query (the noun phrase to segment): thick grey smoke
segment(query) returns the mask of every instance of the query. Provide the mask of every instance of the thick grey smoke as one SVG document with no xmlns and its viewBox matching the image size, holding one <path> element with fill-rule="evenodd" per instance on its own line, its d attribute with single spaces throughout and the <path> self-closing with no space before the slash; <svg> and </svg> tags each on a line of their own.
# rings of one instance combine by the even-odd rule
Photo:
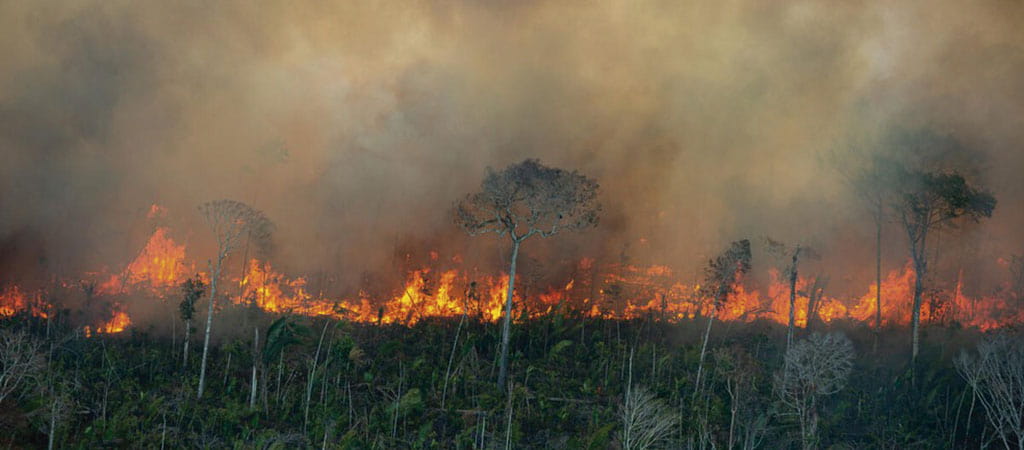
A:
<svg viewBox="0 0 1024 450">
<path fill-rule="evenodd" d="M 198 261 L 206 259 L 208 238 L 194 207 L 209 199 L 234 198 L 263 209 L 277 224 L 275 263 L 294 273 L 328 273 L 349 289 L 368 275 L 390 271 L 405 245 L 419 245 L 485 262 L 501 258 L 497 241 L 462 236 L 450 222 L 450 203 L 477 187 L 486 166 L 501 167 L 528 157 L 593 176 L 601 182 L 606 213 L 599 228 L 586 235 L 558 238 L 557 252 L 532 242 L 525 250 L 551 265 L 581 256 L 671 265 L 690 275 L 730 240 L 765 235 L 818 247 L 833 278 L 863 286 L 871 276 L 871 221 L 821 154 L 859 141 L 870 142 L 894 127 L 925 128 L 952 135 L 979 154 L 979 177 L 1001 200 L 994 219 L 959 234 L 980 261 L 1023 251 L 1021 200 L 1024 196 L 1024 7 L 1018 2 L 788 2 L 732 1 L 720 3 L 613 0 L 598 2 L 150 2 L 110 1 L 0 2 L 0 269 L 2 280 L 54 273 L 65 275 L 126 262 L 154 225 L 145 216 L 154 202 L 168 208 L 167 220 Z M 903 262 L 901 230 L 890 226 L 887 259 L 894 266 Z"/>
</svg>

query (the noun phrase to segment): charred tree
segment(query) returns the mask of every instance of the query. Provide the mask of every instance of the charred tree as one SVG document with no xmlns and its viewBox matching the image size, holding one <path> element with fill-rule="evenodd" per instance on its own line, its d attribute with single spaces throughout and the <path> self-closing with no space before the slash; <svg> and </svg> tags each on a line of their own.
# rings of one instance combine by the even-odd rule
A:
<svg viewBox="0 0 1024 450">
<path fill-rule="evenodd" d="M 766 238 L 766 244 L 770 253 L 781 259 L 786 260 L 782 274 L 786 279 L 789 286 L 789 306 L 786 349 L 790 348 L 792 344 L 796 323 L 796 309 L 797 285 L 799 278 L 799 265 L 802 257 L 807 258 L 816 258 L 819 256 L 810 248 L 801 244 L 790 246 L 770 238 Z M 808 308 L 807 322 L 809 325 L 810 319 L 810 307 L 814 306 L 813 303 L 809 303 Z"/>
<path fill-rule="evenodd" d="M 820 319 L 819 312 L 824 295 L 824 290 L 828 282 L 828 277 L 824 276 L 817 276 L 807 293 L 808 301 L 807 314 L 807 318 L 804 330 L 809 331 Z"/>
<path fill-rule="evenodd" d="M 210 292 L 198 389 L 197 398 L 201 399 L 204 391 L 210 336 L 219 280 L 225 260 L 237 248 L 243 237 L 247 237 L 250 241 L 265 247 L 268 243 L 273 226 L 263 213 L 243 203 L 232 200 L 218 200 L 205 203 L 199 206 L 199 210 L 213 233 L 217 244 L 217 252 L 214 259 L 208 262 L 210 274 Z"/>
<path fill-rule="evenodd" d="M 499 171 L 489 169 L 481 185 L 481 190 L 457 201 L 454 208 L 455 222 L 470 235 L 490 233 L 508 237 L 511 243 L 510 267 L 503 322 L 498 383 L 500 390 L 504 393 L 508 367 L 508 349 L 510 337 L 512 306 L 517 260 L 521 244 L 532 236 L 549 237 L 563 231 L 574 231 L 596 226 L 601 208 L 597 198 L 599 183 L 581 174 L 545 166 L 535 159 L 528 159 Z"/>
<path fill-rule="evenodd" d="M 841 333 L 826 334 L 813 333 L 809 338 L 798 342 L 785 353 L 783 369 L 776 380 L 776 391 L 781 401 L 798 420 L 803 449 L 818 448 L 819 426 L 818 398 L 833 394 L 844 389 L 853 367 L 854 351 L 851 341 Z"/>
</svg>

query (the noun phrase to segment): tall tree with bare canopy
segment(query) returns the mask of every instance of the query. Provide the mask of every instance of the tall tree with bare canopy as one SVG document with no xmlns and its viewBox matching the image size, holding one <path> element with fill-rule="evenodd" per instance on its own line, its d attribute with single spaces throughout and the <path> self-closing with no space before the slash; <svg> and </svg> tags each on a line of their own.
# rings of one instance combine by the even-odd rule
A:
<svg viewBox="0 0 1024 450">
<path fill-rule="evenodd" d="M 919 350 L 919 329 L 924 283 L 927 276 L 927 239 L 930 232 L 955 224 L 954 219 L 965 218 L 976 221 L 991 216 L 997 202 L 990 192 L 970 185 L 963 176 L 956 172 L 934 172 L 910 169 L 904 169 L 893 208 L 907 234 L 911 256 L 915 271 L 915 281 L 911 322 L 912 334 L 912 362 L 916 360 Z"/>
<path fill-rule="evenodd" d="M 563 231 L 582 230 L 596 225 L 601 208 L 597 199 L 598 183 L 582 174 L 544 166 L 537 159 L 528 159 L 520 163 L 514 164 L 500 171 L 489 169 L 482 183 L 480 192 L 470 194 L 456 203 L 454 210 L 456 223 L 470 235 L 494 233 L 500 236 L 508 236 L 512 246 L 502 334 L 500 366 L 498 381 L 499 387 L 505 386 L 508 368 L 508 360 L 513 294 L 516 271 L 516 263 L 520 245 L 532 236 L 549 237 Z"/>
<path fill-rule="evenodd" d="M 210 288 L 209 301 L 197 397 L 201 399 L 204 391 L 208 353 L 215 303 L 217 296 L 218 283 L 225 260 L 237 248 L 243 237 L 248 236 L 252 242 L 264 247 L 268 244 L 273 225 L 261 212 L 243 203 L 232 200 L 217 200 L 201 204 L 198 209 L 216 238 L 217 252 L 215 258 L 208 262 L 210 274 Z"/>
</svg>

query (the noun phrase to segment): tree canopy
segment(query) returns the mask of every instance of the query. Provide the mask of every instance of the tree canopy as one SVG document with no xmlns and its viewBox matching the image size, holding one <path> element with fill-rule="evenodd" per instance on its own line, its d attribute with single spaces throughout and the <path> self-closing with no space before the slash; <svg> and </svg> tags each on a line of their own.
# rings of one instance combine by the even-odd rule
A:
<svg viewBox="0 0 1024 450">
<path fill-rule="evenodd" d="M 575 171 L 569 171 L 545 166 L 535 159 L 528 159 L 498 171 L 489 168 L 479 192 L 468 195 L 455 204 L 455 222 L 470 235 L 475 235 L 494 232 L 500 236 L 508 234 L 513 241 L 521 241 L 536 234 L 547 237 L 564 230 L 578 230 L 597 225 L 601 207 L 597 199 L 599 183 Z"/>
</svg>

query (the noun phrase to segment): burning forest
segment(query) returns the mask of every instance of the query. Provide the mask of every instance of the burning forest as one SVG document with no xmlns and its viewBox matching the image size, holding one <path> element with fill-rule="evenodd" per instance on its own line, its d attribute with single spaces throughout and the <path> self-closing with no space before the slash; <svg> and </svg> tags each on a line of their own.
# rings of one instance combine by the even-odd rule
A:
<svg viewBox="0 0 1024 450">
<path fill-rule="evenodd" d="M 552 1 L 492 2 L 139 3 L 62 1 L 0 3 L 0 379 L 0 441 L 14 448 L 682 448 L 1024 448 L 1024 126 L 1024 8 L 1011 2 L 734 2 L 718 5 L 615 0 L 585 5 Z"/>
<path fill-rule="evenodd" d="M 464 315 L 486 322 L 495 322 L 501 317 L 509 274 L 468 267 L 459 254 L 443 257 L 436 251 L 427 251 L 427 259 L 406 270 L 401 284 L 334 297 L 310 285 L 306 276 L 276 272 L 270 260 L 246 259 L 239 272 L 225 276 L 227 305 L 254 307 L 268 314 L 291 314 L 313 317 L 322 316 L 363 323 L 412 325 L 421 320 L 431 318 L 457 319 Z M 515 317 L 536 318 L 558 311 L 578 317 L 623 320 L 651 317 L 671 322 L 707 316 L 711 303 L 701 294 L 700 283 L 686 278 L 664 265 L 642 266 L 615 262 L 599 264 L 589 257 L 570 263 L 569 275 L 547 285 L 519 286 L 514 294 Z M 46 302 L 58 292 L 79 290 L 92 301 L 112 304 L 109 319 L 80 325 L 109 333 L 123 332 L 131 322 L 128 308 L 150 309 L 157 305 L 180 301 L 180 285 L 193 275 L 209 282 L 209 273 L 197 269 L 197 261 L 175 240 L 170 229 L 158 226 L 133 259 L 115 274 L 105 270 L 84 273 L 79 279 L 55 280 L 51 286 L 33 290 L 12 283 L 4 287 L 0 299 L 0 316 L 24 314 L 45 319 L 63 305 Z M 970 327 L 986 330 L 1017 326 L 1024 322 L 1023 299 L 1008 281 L 986 295 L 965 294 L 961 271 L 955 279 L 929 289 L 922 310 L 923 321 L 936 325 Z M 877 286 L 873 281 L 846 297 L 827 293 L 827 279 L 800 277 L 796 283 L 795 319 L 797 327 L 808 328 L 808 320 L 825 325 L 836 321 L 875 326 Z M 718 315 L 721 320 L 747 322 L 763 320 L 783 325 L 788 323 L 790 287 L 777 268 L 771 268 L 765 281 L 738 280 L 734 296 Z M 911 261 L 888 271 L 883 277 L 881 290 L 885 299 L 881 313 L 883 326 L 906 326 L 910 321 L 915 273 Z"/>
</svg>

